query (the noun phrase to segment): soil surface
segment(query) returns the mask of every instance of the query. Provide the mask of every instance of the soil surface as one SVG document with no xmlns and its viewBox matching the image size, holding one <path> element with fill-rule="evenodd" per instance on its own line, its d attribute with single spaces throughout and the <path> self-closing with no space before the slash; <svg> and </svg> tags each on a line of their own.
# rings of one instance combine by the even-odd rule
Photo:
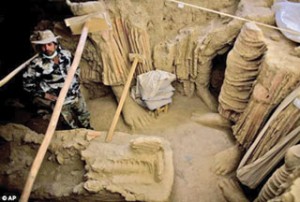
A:
<svg viewBox="0 0 300 202">
<path fill-rule="evenodd" d="M 198 97 L 195 96 L 190 98 L 178 94 L 174 94 L 173 101 L 169 107 L 168 112 L 162 113 L 151 123 L 147 129 L 132 131 L 125 125 L 121 116 L 115 131 L 127 132 L 132 134 L 136 133 L 163 137 L 169 141 L 173 150 L 173 160 L 175 169 L 175 173 L 173 189 L 170 201 L 177 202 L 196 202 L 200 201 L 205 202 L 216 201 L 220 202 L 225 201 L 218 187 L 218 180 L 223 177 L 216 175 L 213 171 L 215 154 L 233 145 L 231 132 L 220 128 L 212 128 L 201 125 L 192 121 L 190 118 L 194 112 L 201 114 L 209 111 Z M 98 131 L 108 131 L 115 112 L 117 104 L 112 95 L 107 97 L 91 100 L 87 100 L 88 108 L 93 109 L 91 112 L 91 125 Z"/>
</svg>

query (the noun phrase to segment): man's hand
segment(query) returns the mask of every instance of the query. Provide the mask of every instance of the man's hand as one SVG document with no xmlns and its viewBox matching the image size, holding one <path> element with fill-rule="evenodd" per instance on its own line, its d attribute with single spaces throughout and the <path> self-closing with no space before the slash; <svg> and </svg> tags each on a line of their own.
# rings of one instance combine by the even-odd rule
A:
<svg viewBox="0 0 300 202">
<path fill-rule="evenodd" d="M 57 96 L 47 93 L 46 92 L 44 98 L 48 100 L 55 101 L 57 100 Z"/>
</svg>

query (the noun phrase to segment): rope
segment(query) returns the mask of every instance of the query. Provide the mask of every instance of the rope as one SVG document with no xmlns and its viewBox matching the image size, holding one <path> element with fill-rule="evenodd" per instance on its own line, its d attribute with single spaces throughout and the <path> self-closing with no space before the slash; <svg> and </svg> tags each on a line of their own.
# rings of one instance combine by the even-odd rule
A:
<svg viewBox="0 0 300 202">
<path fill-rule="evenodd" d="M 269 28 L 278 30 L 287 32 L 293 34 L 300 35 L 300 32 L 295 31 L 293 30 L 282 28 L 277 27 L 263 23 L 251 20 L 241 17 L 225 13 L 210 9 L 195 5 L 179 1 L 175 0 L 165 0 L 170 2 L 177 3 L 179 5 L 186 5 L 186 6 L 202 10 L 208 12 L 225 16 L 239 20 L 248 22 L 252 22 L 258 25 L 260 25 Z"/>
</svg>

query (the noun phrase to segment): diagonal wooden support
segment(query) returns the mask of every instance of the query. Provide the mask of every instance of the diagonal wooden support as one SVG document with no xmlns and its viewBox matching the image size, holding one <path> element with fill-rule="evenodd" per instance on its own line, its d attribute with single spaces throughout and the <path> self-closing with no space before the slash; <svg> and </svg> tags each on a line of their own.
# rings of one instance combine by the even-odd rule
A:
<svg viewBox="0 0 300 202">
<path fill-rule="evenodd" d="M 64 101 L 80 61 L 84 48 L 87 37 L 89 31 L 99 31 L 108 29 L 110 25 L 104 26 L 103 19 L 96 14 L 95 15 L 81 16 L 79 18 L 75 17 L 75 20 L 70 19 L 66 19 L 67 26 L 72 26 L 72 25 L 76 26 L 76 30 L 75 34 L 77 34 L 78 28 L 84 23 L 81 33 L 80 39 L 75 53 L 74 59 L 70 68 L 63 87 L 60 92 L 53 111 L 45 136 L 36 156 L 32 165 L 23 191 L 19 202 L 27 202 L 35 180 L 40 167 L 47 150 L 52 138 L 56 128 L 57 124 L 62 108 Z"/>
<path fill-rule="evenodd" d="M 113 120 L 110 127 L 105 140 L 106 142 L 110 142 L 112 141 L 112 137 L 117 123 L 127 95 L 130 87 L 131 82 L 137 66 L 138 62 L 144 62 L 144 57 L 140 55 L 136 54 L 130 54 L 129 57 L 132 62 L 133 59 L 133 63 L 132 65 L 127 79 L 121 96 L 117 109 L 113 118 Z"/>
<path fill-rule="evenodd" d="M 18 73 L 26 67 L 27 67 L 28 64 L 39 55 L 37 54 L 35 54 L 35 55 L 26 61 L 15 69 L 5 77 L 1 80 L 0 81 L 0 87 L 1 87 L 7 83 L 9 81 Z"/>
</svg>

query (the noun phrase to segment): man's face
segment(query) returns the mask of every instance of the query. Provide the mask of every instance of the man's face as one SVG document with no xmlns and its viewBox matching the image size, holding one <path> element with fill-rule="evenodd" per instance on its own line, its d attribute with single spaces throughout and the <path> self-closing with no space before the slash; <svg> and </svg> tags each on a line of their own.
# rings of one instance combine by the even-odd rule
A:
<svg viewBox="0 0 300 202">
<path fill-rule="evenodd" d="M 53 55 L 56 50 L 57 46 L 54 42 L 50 42 L 52 43 L 43 44 L 41 45 L 41 49 L 45 55 L 49 56 Z"/>
</svg>

